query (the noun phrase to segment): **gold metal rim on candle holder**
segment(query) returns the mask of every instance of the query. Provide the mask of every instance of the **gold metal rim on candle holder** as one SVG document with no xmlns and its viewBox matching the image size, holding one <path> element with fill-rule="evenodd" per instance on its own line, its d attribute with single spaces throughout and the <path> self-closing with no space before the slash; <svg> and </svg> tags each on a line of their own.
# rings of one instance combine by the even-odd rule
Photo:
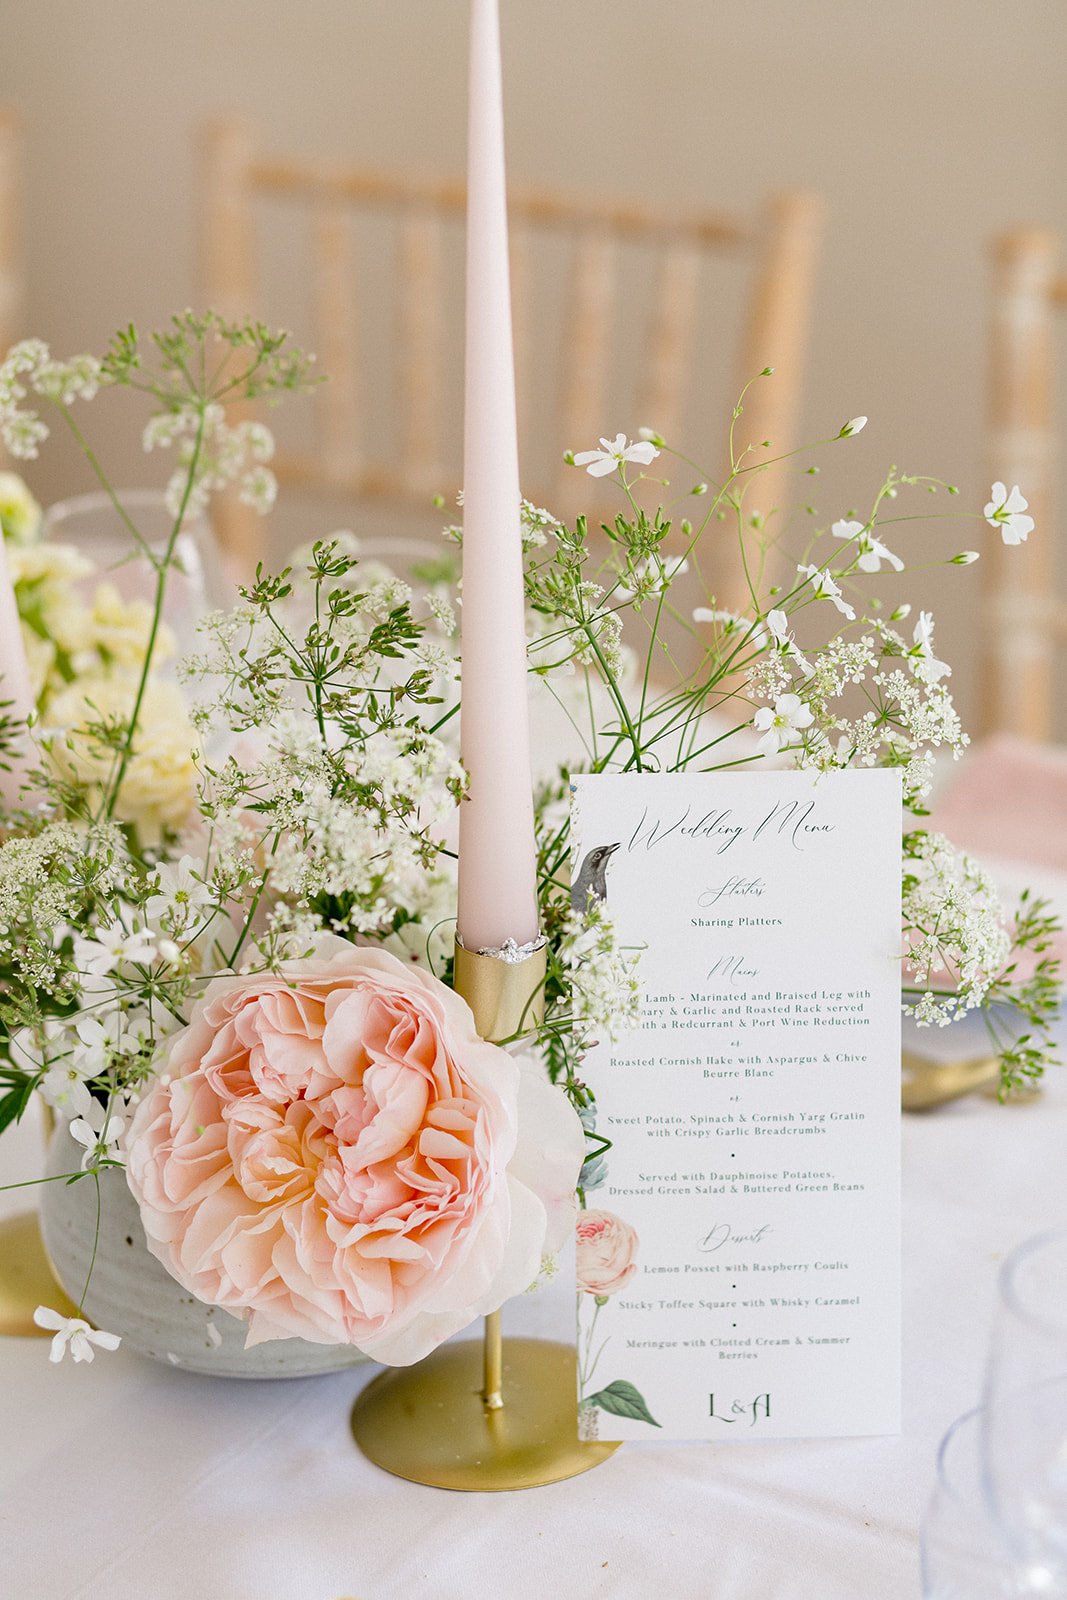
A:
<svg viewBox="0 0 1067 1600">
<path fill-rule="evenodd" d="M 477 1031 L 484 1040 L 500 1041 L 531 1030 L 541 1022 L 544 1012 L 544 987 L 547 970 L 547 943 L 543 938 L 526 947 L 505 947 L 501 952 L 468 950 L 456 936 L 454 980 L 456 991 L 466 1000 L 474 1015 Z"/>
<path fill-rule="evenodd" d="M 351 1428 L 361 1451 L 379 1467 L 410 1481 L 443 1489 L 492 1492 L 539 1487 L 586 1472 L 608 1458 L 618 1447 L 618 1443 L 578 1441 L 576 1355 L 572 1346 L 536 1339 L 507 1339 L 502 1346 L 503 1406 L 491 1410 L 484 1401 L 483 1343 L 473 1340 L 444 1345 L 415 1367 L 387 1370 L 369 1383 L 352 1407 Z"/>
<path fill-rule="evenodd" d="M 53 1331 L 40 1329 L 33 1321 L 33 1313 L 39 1305 L 49 1306 L 66 1316 L 77 1315 L 76 1310 L 57 1282 L 44 1246 L 36 1212 L 25 1212 L 0 1220 L 0 1337 L 53 1337 Z"/>
</svg>

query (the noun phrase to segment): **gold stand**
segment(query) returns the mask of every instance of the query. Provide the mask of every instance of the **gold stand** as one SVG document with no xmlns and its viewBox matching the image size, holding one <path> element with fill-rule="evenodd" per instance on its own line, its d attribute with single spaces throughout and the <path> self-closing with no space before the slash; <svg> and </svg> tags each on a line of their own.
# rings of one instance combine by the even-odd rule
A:
<svg viewBox="0 0 1067 1600">
<path fill-rule="evenodd" d="M 0 1337 L 54 1337 L 54 1331 L 39 1328 L 33 1321 L 33 1314 L 38 1306 L 47 1305 L 67 1316 L 76 1316 L 77 1310 L 57 1281 L 45 1249 L 36 1212 L 24 1212 L 0 1220 Z M 55 1126 L 54 1112 L 42 1103 L 42 1126 L 46 1144 Z"/>
<path fill-rule="evenodd" d="M 54 1337 L 53 1331 L 39 1328 L 33 1321 L 33 1313 L 39 1305 L 51 1306 L 65 1316 L 76 1316 L 76 1309 L 58 1284 L 45 1251 L 36 1212 L 24 1212 L 0 1221 L 0 1337 Z"/>
<path fill-rule="evenodd" d="M 614 1454 L 617 1443 L 578 1440 L 576 1354 L 573 1346 L 533 1339 L 502 1340 L 500 1311 L 485 1318 L 484 1340 L 447 1344 L 413 1367 L 387 1370 L 369 1383 L 357 1399 L 350 1421 L 359 1449 L 377 1465 L 407 1480 L 445 1489 L 499 1491 L 542 1486 L 583 1473 Z M 503 1040 L 532 1026 L 542 1015 L 546 958 L 544 945 L 489 953 L 469 951 L 456 940 L 456 988 L 470 1004 L 481 1036 Z"/>
</svg>

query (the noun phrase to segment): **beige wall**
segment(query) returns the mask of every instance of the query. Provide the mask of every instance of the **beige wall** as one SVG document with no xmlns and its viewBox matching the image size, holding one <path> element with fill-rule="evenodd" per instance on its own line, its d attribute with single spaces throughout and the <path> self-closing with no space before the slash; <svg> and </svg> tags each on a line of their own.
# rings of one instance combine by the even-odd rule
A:
<svg viewBox="0 0 1067 1600">
<path fill-rule="evenodd" d="M 1057 1 L 884 0 L 877 6 L 782 0 L 726 5 L 686 0 L 651 6 L 630 0 L 503 0 L 512 178 L 658 200 L 748 208 L 772 187 L 809 185 L 827 196 L 829 216 L 805 409 L 805 432 L 814 436 L 858 411 L 871 414 L 870 428 L 820 481 L 821 507 L 837 514 L 872 487 L 889 461 L 958 480 L 970 504 L 982 505 L 988 480 L 981 453 L 986 238 L 1016 219 L 1067 227 L 1064 157 L 1067 12 Z M 100 344 L 121 320 L 148 325 L 195 298 L 196 128 L 221 109 L 245 111 L 274 149 L 452 171 L 463 163 L 465 10 L 462 0 L 258 0 L 155 0 L 6 0 L 0 63 L 0 96 L 25 116 L 26 244 L 31 275 L 27 326 L 65 351 Z M 974 705 L 968 660 L 977 569 L 931 584 L 965 712 Z M 120 477 L 149 479 L 110 397 L 97 415 Z M 32 479 L 45 497 L 72 489 L 81 479 L 64 451 L 37 464 Z M 702 403 L 710 414 L 726 404 L 731 328 L 725 324 L 722 359 L 710 362 Z M 915 534 L 935 552 L 980 541 L 937 532 Z"/>
</svg>

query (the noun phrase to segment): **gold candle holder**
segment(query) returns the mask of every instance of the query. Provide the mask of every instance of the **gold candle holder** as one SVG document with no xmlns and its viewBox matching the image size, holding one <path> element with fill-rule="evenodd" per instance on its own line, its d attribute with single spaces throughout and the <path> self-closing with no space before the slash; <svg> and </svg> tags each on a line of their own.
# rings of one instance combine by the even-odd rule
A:
<svg viewBox="0 0 1067 1600">
<path fill-rule="evenodd" d="M 500 1491 L 542 1486 L 583 1473 L 614 1454 L 618 1443 L 578 1440 L 576 1352 L 573 1346 L 538 1339 L 503 1339 L 499 1310 L 484 1319 L 484 1339 L 445 1344 L 415 1366 L 387 1370 L 366 1386 L 354 1405 L 350 1424 L 359 1449 L 379 1467 L 410 1481 L 453 1490 Z M 456 939 L 455 987 L 471 1006 L 480 1036 L 497 1042 L 529 1029 L 543 1015 L 543 991 L 547 967 L 545 941 L 522 947 L 509 945 L 496 952 L 470 952 Z"/>
</svg>

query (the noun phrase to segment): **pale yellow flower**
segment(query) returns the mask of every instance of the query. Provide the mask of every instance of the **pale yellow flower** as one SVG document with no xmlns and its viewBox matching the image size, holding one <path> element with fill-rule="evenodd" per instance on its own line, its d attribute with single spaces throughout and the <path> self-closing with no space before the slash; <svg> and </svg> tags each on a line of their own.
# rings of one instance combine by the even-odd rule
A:
<svg viewBox="0 0 1067 1600">
<path fill-rule="evenodd" d="M 34 545 L 16 545 L 8 549 L 8 560 L 12 579 L 17 588 L 23 585 L 68 586 L 92 573 L 94 565 L 73 546 L 47 542 Z"/>
<path fill-rule="evenodd" d="M 118 667 L 136 667 L 144 660 L 154 610 L 147 601 L 138 599 L 125 601 L 113 584 L 104 582 L 96 587 L 89 620 L 93 646 Z M 173 635 L 166 625 L 160 625 L 153 655 L 153 664 L 157 665 L 173 653 L 174 645 Z"/>
<path fill-rule="evenodd" d="M 0 533 L 11 544 L 23 545 L 31 543 L 38 537 L 42 515 L 40 506 L 20 476 L 6 471 L 0 473 Z"/>
<path fill-rule="evenodd" d="M 175 684 L 150 680 L 143 699 L 133 752 L 119 794 L 115 816 L 136 826 L 143 843 L 156 843 L 164 831 L 179 831 L 190 819 L 196 803 L 197 773 L 193 758 L 197 740 L 182 694 Z M 55 696 L 46 714 L 47 729 L 55 734 L 52 744 L 53 759 L 65 777 L 84 783 L 95 798 L 99 796 L 113 769 L 115 757 L 88 734 L 88 726 L 102 721 L 129 718 L 135 698 L 137 676 L 134 672 L 82 679 Z"/>
<path fill-rule="evenodd" d="M 44 639 L 32 628 L 23 622 L 21 630 L 31 689 L 35 701 L 40 702 L 49 687 L 55 687 L 49 681 L 56 657 L 56 648 L 52 641 Z"/>
</svg>

